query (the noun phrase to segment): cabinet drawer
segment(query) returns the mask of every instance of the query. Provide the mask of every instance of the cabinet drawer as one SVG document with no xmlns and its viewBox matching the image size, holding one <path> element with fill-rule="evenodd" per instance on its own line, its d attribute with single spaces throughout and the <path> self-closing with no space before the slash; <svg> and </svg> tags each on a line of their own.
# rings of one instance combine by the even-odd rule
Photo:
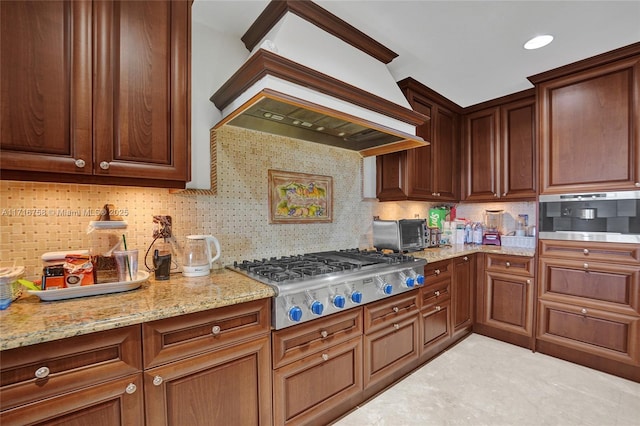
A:
<svg viewBox="0 0 640 426">
<path fill-rule="evenodd" d="M 344 312 L 295 326 L 272 332 L 273 367 L 276 368 L 297 360 L 310 354 L 361 335 L 363 330 L 362 321 L 362 308 L 353 308 Z"/>
<path fill-rule="evenodd" d="M 445 260 L 432 263 L 428 263 L 425 267 L 424 275 L 425 277 L 425 286 L 426 286 L 444 279 L 448 279 L 452 277 L 453 264 L 452 260 Z"/>
<path fill-rule="evenodd" d="M 419 325 L 419 317 L 415 315 L 392 323 L 383 328 L 364 336 L 364 384 L 365 388 L 388 376 L 410 362 L 417 360 L 419 353 L 418 333 Z"/>
<path fill-rule="evenodd" d="M 640 340 L 640 317 L 614 313 L 566 303 L 560 303 L 541 300 L 538 324 L 538 339 L 629 364 L 640 365 L 640 348 L 638 344 Z"/>
<path fill-rule="evenodd" d="M 0 405 L 2 410 L 67 392 L 139 372 L 142 368 L 140 325 L 136 325 L 95 333 L 3 351 L 1 355 L 2 363 L 1 372 Z"/>
<path fill-rule="evenodd" d="M 540 296 L 546 299 L 553 299 L 558 296 L 563 297 L 569 296 L 578 299 L 573 303 L 580 303 L 590 306 L 617 310 L 623 313 L 636 314 L 640 313 L 640 267 L 617 264 L 594 262 L 585 262 L 562 260 L 555 260 L 540 258 Z"/>
<path fill-rule="evenodd" d="M 384 327 L 393 322 L 397 322 L 405 316 L 413 314 L 418 311 L 418 291 L 410 291 L 397 296 L 379 301 L 365 306 L 364 309 L 364 332 L 368 333 L 377 329 Z"/>
<path fill-rule="evenodd" d="M 576 259 L 587 261 L 597 261 L 636 264 L 640 265 L 640 246 L 636 244 L 612 243 L 585 242 L 569 241 L 544 240 L 539 240 L 539 256 L 545 256 L 557 258 Z"/>
<path fill-rule="evenodd" d="M 0 424 L 5 426 L 44 425 L 120 425 L 135 426 L 144 424 L 144 404 L 142 374 L 138 373 L 86 388 L 55 396 L 44 400 L 10 409 L 0 413 Z"/>
<path fill-rule="evenodd" d="M 144 368 L 152 367 L 214 349 L 266 333 L 270 331 L 270 299 L 261 299 L 245 303 L 151 322 L 143 324 L 144 354 Z"/>
<path fill-rule="evenodd" d="M 274 425 L 290 424 L 310 424 L 318 423 L 318 417 L 341 406 L 343 410 L 349 409 L 343 405 L 351 397 L 357 396 L 362 390 L 362 336 L 355 338 L 331 347 L 319 353 L 313 354 L 275 370 L 273 376 Z M 335 414 L 330 417 L 335 419 Z"/>
<path fill-rule="evenodd" d="M 533 277 L 535 273 L 535 265 L 534 258 L 530 257 L 492 254 L 487 253 L 485 256 L 486 270 L 490 271 L 505 272 L 511 274 L 525 275 Z"/>
<path fill-rule="evenodd" d="M 439 304 L 441 304 L 445 301 L 451 299 L 451 280 L 449 280 L 437 283 L 420 289 L 420 297 L 422 305 L 421 304 L 422 308 L 427 308 Z"/>
</svg>

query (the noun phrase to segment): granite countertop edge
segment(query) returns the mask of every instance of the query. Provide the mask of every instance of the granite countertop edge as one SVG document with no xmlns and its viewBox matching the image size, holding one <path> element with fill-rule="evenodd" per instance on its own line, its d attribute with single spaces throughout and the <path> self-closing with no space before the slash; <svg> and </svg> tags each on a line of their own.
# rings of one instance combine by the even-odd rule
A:
<svg viewBox="0 0 640 426">
<path fill-rule="evenodd" d="M 34 295 L 24 295 L 0 313 L 0 351 L 81 335 L 163 319 L 271 297 L 275 294 L 272 288 L 245 276 L 226 269 L 219 269 L 204 277 L 187 278 L 179 274 L 172 275 L 169 281 L 157 281 L 151 278 L 138 289 L 120 293 L 49 302 L 44 302 Z M 534 257 L 535 249 L 508 247 L 455 245 L 450 247 L 426 249 L 422 251 L 411 253 L 414 257 L 423 258 L 430 262 L 435 262 L 475 253 L 492 253 Z"/>
</svg>

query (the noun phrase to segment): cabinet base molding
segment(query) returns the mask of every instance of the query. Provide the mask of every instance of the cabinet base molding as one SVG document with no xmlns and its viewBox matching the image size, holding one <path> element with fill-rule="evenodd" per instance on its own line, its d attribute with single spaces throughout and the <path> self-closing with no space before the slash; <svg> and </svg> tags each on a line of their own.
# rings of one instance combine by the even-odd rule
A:
<svg viewBox="0 0 640 426">
<path fill-rule="evenodd" d="M 548 355 L 591 368 L 634 381 L 640 383 L 640 365 L 636 366 L 618 362 L 595 355 L 579 351 L 560 345 L 540 340 L 536 340 L 536 351 Z"/>
<path fill-rule="evenodd" d="M 518 334 L 505 330 L 498 329 L 494 327 L 476 323 L 472 332 L 485 336 L 528 349 L 534 350 L 535 343 L 532 337 Z"/>
</svg>

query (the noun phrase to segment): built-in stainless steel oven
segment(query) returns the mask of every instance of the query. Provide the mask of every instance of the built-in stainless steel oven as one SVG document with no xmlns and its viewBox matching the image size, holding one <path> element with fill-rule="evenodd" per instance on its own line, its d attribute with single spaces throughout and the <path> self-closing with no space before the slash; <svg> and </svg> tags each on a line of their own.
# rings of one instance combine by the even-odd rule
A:
<svg viewBox="0 0 640 426">
<path fill-rule="evenodd" d="M 540 239 L 558 239 L 588 241 L 640 243 L 640 191 L 621 191 L 617 192 L 608 192 L 554 195 L 540 195 L 539 200 L 539 226 L 538 230 Z"/>
</svg>

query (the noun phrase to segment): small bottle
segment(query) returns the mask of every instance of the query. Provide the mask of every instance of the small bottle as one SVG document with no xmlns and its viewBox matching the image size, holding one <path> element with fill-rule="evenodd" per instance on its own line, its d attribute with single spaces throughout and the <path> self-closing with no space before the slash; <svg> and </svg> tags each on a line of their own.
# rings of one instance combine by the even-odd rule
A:
<svg viewBox="0 0 640 426">
<path fill-rule="evenodd" d="M 472 226 L 471 222 L 467 222 L 465 225 L 464 242 L 466 244 L 471 244 L 473 243 L 473 239 Z"/>
<path fill-rule="evenodd" d="M 483 229 L 482 224 L 481 222 L 477 222 L 474 227 L 473 234 L 473 240 L 474 244 L 480 245 L 482 244 L 483 234 Z"/>
</svg>

